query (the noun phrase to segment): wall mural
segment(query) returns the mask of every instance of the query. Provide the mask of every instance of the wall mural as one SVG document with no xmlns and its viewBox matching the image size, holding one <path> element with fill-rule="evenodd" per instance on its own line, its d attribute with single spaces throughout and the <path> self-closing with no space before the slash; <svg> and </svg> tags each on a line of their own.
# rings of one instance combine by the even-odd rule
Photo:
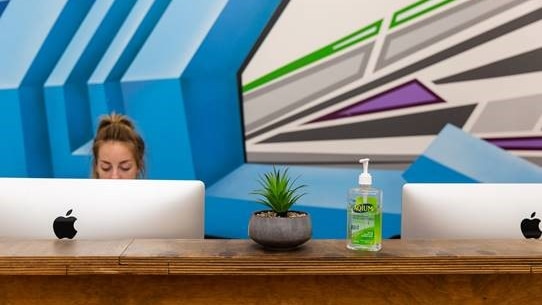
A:
<svg viewBox="0 0 542 305">
<path fill-rule="evenodd" d="M 538 38 L 542 29 L 542 2 L 525 0 L 408 0 L 388 2 L 314 0 L 316 1 L 290 1 L 253 56 L 242 75 L 242 93 L 247 162 L 351 163 L 361 155 L 371 156 L 373 160 L 410 162 L 423 151 L 448 122 L 469 133 L 536 163 L 542 163 L 542 88 L 540 82 L 542 67 L 542 41 Z"/>
<path fill-rule="evenodd" d="M 133 118 L 147 144 L 148 178 L 171 179 L 201 179 L 209 185 L 244 163 L 244 152 L 237 72 L 279 5 L 281 0 L 257 1 L 217 0 L 200 1 L 186 0 L 49 0 L 45 1 L 0 1 L 0 130 L 4 139 L 0 143 L 0 175 L 19 177 L 90 177 L 90 148 L 98 119 L 102 114 L 114 111 L 126 114 Z"/>
<path fill-rule="evenodd" d="M 371 157 L 374 161 L 411 162 L 441 133 L 431 151 L 409 167 L 406 177 L 410 182 L 422 179 L 457 179 L 485 182 L 488 176 L 478 175 L 480 160 L 518 159 L 499 167 L 504 170 L 491 176 L 515 181 L 524 177 L 540 182 L 538 166 L 530 177 L 524 173 L 532 165 L 464 132 L 473 134 L 531 160 L 540 161 L 542 154 L 540 69 L 542 1 L 536 0 L 402 0 L 379 2 L 364 0 L 276 0 L 256 1 L 234 0 L 84 0 L 0 1 L 0 133 L 0 176 L 27 177 L 90 177 L 90 145 L 99 115 L 112 111 L 126 113 L 134 119 L 148 146 L 147 162 L 149 179 L 198 179 L 206 182 L 206 235 L 246 239 L 248 219 L 252 212 L 262 208 L 249 193 L 256 187 L 257 177 L 272 168 L 273 164 L 316 163 L 291 165 L 292 172 L 311 188 L 298 207 L 312 214 L 314 238 L 345 238 L 345 191 L 356 183 L 360 168 L 355 162 L 361 156 Z M 387 237 L 400 235 L 402 171 L 373 168 L 374 183 L 385 191 L 383 235 Z M 449 148 L 450 141 L 462 150 L 458 153 Z M 347 162 L 350 166 L 327 166 Z"/>
</svg>

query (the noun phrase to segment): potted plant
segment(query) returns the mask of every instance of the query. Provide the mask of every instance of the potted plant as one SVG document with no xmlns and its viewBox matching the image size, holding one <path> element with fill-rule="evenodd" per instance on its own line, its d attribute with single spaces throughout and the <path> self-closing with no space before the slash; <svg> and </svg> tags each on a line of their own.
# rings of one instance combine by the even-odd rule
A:
<svg viewBox="0 0 542 305">
<path fill-rule="evenodd" d="M 307 212 L 290 210 L 293 205 L 305 194 L 300 192 L 307 185 L 295 185 L 297 178 L 292 180 L 288 172 L 288 168 L 278 169 L 273 166 L 273 170 L 264 174 L 258 181 L 261 187 L 250 194 L 259 195 L 258 202 L 268 207 L 268 209 L 255 212 L 252 215 L 249 224 L 249 237 L 257 243 L 267 248 L 283 250 L 296 248 L 311 239 L 312 233 L 312 226 L 310 216 Z"/>
</svg>

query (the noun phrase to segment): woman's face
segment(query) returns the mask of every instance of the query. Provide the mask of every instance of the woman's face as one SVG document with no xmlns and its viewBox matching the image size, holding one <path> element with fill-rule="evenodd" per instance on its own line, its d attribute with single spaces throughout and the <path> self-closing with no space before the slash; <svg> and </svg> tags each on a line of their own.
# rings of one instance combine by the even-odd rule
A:
<svg viewBox="0 0 542 305">
<path fill-rule="evenodd" d="M 96 173 L 97 171 L 97 178 L 104 179 L 133 179 L 137 178 L 138 170 L 136 161 L 130 145 L 124 142 L 112 141 L 107 141 L 101 145 L 98 151 Z"/>
</svg>

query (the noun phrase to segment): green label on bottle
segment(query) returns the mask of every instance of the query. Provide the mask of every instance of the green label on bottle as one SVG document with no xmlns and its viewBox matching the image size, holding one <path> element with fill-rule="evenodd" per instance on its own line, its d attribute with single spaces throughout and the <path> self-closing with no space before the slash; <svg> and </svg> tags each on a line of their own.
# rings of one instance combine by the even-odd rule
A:
<svg viewBox="0 0 542 305">
<path fill-rule="evenodd" d="M 380 243 L 381 239 L 380 229 L 381 231 L 381 213 L 378 207 L 378 199 L 375 197 L 357 197 L 355 203 L 350 211 L 351 215 L 351 237 L 354 244 L 371 246 Z"/>
</svg>

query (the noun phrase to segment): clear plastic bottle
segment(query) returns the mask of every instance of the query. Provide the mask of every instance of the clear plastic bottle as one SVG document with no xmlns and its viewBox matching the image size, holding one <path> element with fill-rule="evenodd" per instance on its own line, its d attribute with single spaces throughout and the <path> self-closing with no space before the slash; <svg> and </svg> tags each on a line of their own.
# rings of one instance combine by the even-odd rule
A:
<svg viewBox="0 0 542 305">
<path fill-rule="evenodd" d="M 368 171 L 368 165 L 369 159 L 361 159 L 359 163 L 363 163 L 363 173 L 359 176 L 358 185 L 360 186 L 350 189 L 348 193 L 347 212 L 347 248 L 355 250 L 377 251 L 381 249 L 382 237 L 382 205 L 383 195 L 381 190 L 376 188 L 372 187 L 372 178 Z"/>
</svg>

